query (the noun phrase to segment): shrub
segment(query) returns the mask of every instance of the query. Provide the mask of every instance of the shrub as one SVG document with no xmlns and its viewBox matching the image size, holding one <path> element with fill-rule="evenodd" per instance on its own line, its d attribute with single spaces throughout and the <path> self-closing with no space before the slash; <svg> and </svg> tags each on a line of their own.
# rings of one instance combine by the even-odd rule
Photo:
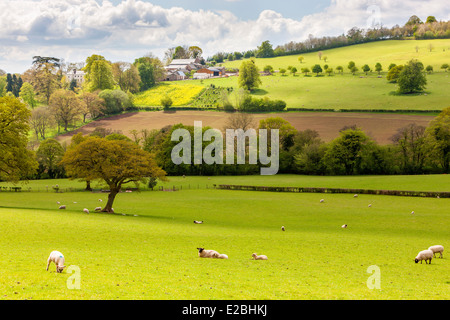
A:
<svg viewBox="0 0 450 320">
<path fill-rule="evenodd" d="M 241 111 L 248 112 L 262 112 L 283 111 L 286 107 L 286 102 L 279 100 L 271 100 L 267 97 L 259 99 L 248 96 L 243 101 L 240 107 Z"/>
</svg>

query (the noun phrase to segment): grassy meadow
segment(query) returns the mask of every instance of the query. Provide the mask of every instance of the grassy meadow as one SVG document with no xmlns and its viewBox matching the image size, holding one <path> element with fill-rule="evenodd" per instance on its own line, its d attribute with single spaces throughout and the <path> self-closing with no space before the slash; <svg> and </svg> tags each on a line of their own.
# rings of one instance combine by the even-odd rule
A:
<svg viewBox="0 0 450 320">
<path fill-rule="evenodd" d="M 362 195 L 356 198 L 349 194 L 304 194 L 214 190 L 205 186 L 217 183 L 267 185 L 332 186 L 450 191 L 448 177 L 444 175 L 387 177 L 310 177 L 290 175 L 278 175 L 271 177 L 171 177 L 164 185 L 183 184 L 183 189 L 177 192 L 145 191 L 119 194 L 114 205 L 116 214 L 92 213 L 107 197 L 106 193 L 37 191 L 31 192 L 0 192 L 0 293 L 0 299 L 214 299 L 449 299 L 450 266 L 446 252 L 443 259 L 433 259 L 432 264 L 415 264 L 413 260 L 418 252 L 432 245 L 440 244 L 449 247 L 449 199 L 420 198 Z M 67 282 L 71 276 L 67 271 L 57 275 L 54 264 L 45 272 L 47 256 L 53 250 L 59 250 L 65 255 L 66 265 L 80 267 L 80 289 L 68 289 Z M 61 187 L 83 188 L 84 183 L 68 180 L 31 181 L 26 185 L 34 190 L 57 184 Z M 197 256 L 197 247 L 216 250 L 229 256 L 228 260 L 202 259 Z M 367 283 L 369 276 L 368 267 L 379 266 L 381 289 L 369 289 Z M 269 261 L 251 261 L 252 252 L 268 255 Z M 67 210 L 58 210 L 57 200 L 67 205 Z M 203 225 L 192 224 L 192 220 L 205 220 Z M 83 207 L 92 210 L 89 215 L 82 212 Z M 285 233 L 279 229 L 283 224 L 286 228 Z M 344 224 L 348 224 L 347 230 L 340 227 Z M 199 188 L 186 188 L 192 184 Z"/>
</svg>

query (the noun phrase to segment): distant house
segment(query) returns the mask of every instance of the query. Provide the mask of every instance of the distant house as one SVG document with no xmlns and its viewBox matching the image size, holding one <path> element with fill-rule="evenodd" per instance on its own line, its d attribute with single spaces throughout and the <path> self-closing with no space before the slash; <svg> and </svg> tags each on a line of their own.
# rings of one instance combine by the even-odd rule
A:
<svg viewBox="0 0 450 320">
<path fill-rule="evenodd" d="M 214 77 L 219 77 L 225 74 L 225 68 L 219 67 L 212 67 L 208 68 L 204 68 L 197 70 L 197 72 L 193 75 L 194 79 L 204 79 Z"/>
<path fill-rule="evenodd" d="M 80 70 L 74 69 L 70 71 L 66 74 L 66 75 L 68 82 L 70 82 L 74 79 L 76 80 L 78 84 L 80 84 L 84 82 L 84 78 L 85 72 Z"/>
<path fill-rule="evenodd" d="M 174 71 L 181 70 L 189 72 L 193 70 L 197 70 L 203 67 L 200 62 L 200 58 L 195 58 L 197 59 L 175 59 L 167 66 L 164 68 L 168 71 Z"/>
<path fill-rule="evenodd" d="M 185 80 L 187 77 L 184 72 L 180 71 L 168 71 L 166 77 L 165 76 L 165 81 L 174 81 Z"/>
</svg>

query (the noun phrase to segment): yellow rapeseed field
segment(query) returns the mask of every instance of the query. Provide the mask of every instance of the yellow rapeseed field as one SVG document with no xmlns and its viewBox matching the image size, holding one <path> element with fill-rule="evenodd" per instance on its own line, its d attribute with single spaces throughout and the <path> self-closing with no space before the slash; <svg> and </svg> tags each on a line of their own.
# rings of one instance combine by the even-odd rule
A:
<svg viewBox="0 0 450 320">
<path fill-rule="evenodd" d="M 169 83 L 162 83 L 142 93 L 135 95 L 134 104 L 137 106 L 161 106 L 161 99 L 166 95 L 170 97 L 173 102 L 173 106 L 180 106 L 187 105 L 192 102 L 193 99 L 199 95 L 204 88 L 203 86 L 191 84 Z"/>
</svg>

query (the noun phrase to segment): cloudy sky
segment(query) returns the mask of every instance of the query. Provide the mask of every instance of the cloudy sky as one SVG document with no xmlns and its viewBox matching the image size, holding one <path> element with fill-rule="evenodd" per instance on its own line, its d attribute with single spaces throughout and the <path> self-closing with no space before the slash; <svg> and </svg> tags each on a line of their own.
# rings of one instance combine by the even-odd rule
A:
<svg viewBox="0 0 450 320">
<path fill-rule="evenodd" d="M 411 15 L 416 14 L 424 21 L 428 15 L 433 15 L 439 20 L 450 20 L 450 7 L 447 0 L 270 0 L 103 0 L 0 0 L 0 68 L 8 72 L 22 72 L 29 68 L 34 55 L 59 57 L 71 62 L 83 61 L 92 54 L 100 54 L 112 61 L 132 61 L 136 58 L 151 52 L 162 59 L 167 48 L 182 45 L 197 45 L 203 49 L 205 58 L 219 51 L 242 51 L 256 48 L 262 41 L 269 40 L 274 46 L 292 41 L 304 41 L 310 33 L 315 36 L 333 36 L 345 33 L 354 26 L 366 28 L 377 22 L 389 27 L 396 24 L 403 25 Z"/>
</svg>

